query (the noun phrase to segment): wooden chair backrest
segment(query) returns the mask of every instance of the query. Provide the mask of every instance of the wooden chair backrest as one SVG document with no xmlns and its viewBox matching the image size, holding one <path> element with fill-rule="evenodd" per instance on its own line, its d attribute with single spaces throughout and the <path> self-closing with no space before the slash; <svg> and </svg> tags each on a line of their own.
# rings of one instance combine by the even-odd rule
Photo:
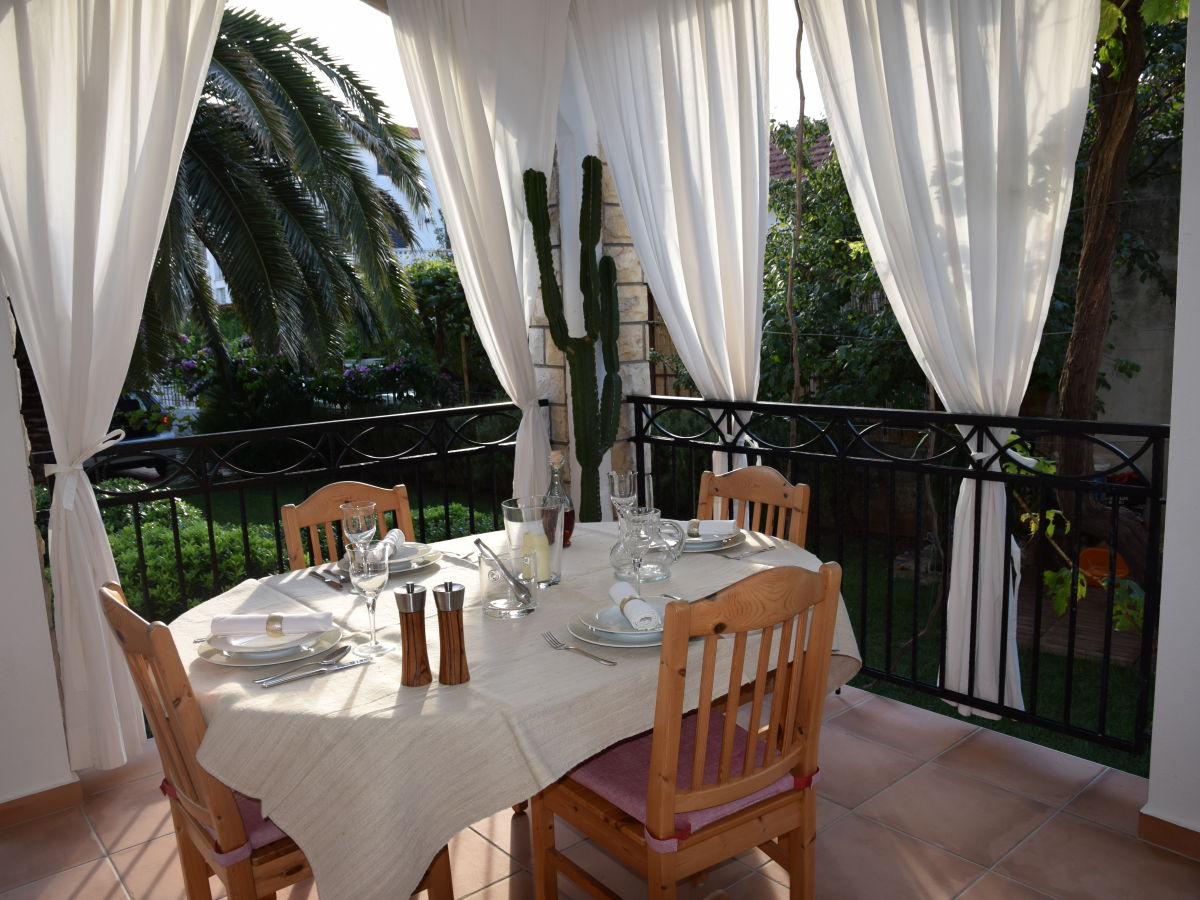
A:
<svg viewBox="0 0 1200 900">
<path fill-rule="evenodd" d="M 100 600 L 103 612 L 123 652 L 157 745 L 166 779 L 173 788 L 180 808 L 196 822 L 209 829 L 219 850 L 228 851 L 246 844 L 246 835 L 232 790 L 206 772 L 198 763 L 196 753 L 205 734 L 205 722 L 168 627 L 161 622 L 149 623 L 129 608 L 119 584 L 107 583 L 100 590 Z"/>
<path fill-rule="evenodd" d="M 325 485 L 299 504 L 287 504 L 280 508 L 290 570 L 296 570 L 338 559 L 342 553 L 340 504 L 352 501 L 374 501 L 377 506 L 377 539 L 386 535 L 390 527 L 400 529 L 408 541 L 415 541 L 415 536 L 406 486 L 400 485 L 385 489 L 352 480 Z M 307 533 L 311 563 L 306 555 L 303 533 Z M 390 511 L 394 516 L 394 524 L 389 527 L 386 515 Z"/>
<path fill-rule="evenodd" d="M 842 572 L 836 563 L 826 563 L 815 573 L 795 567 L 778 567 L 754 574 L 697 602 L 672 601 L 666 608 L 651 755 L 646 824 L 651 834 L 665 838 L 674 832 L 674 814 L 720 805 L 754 793 L 789 773 L 801 779 L 816 773 L 819 736 Z M 680 738 L 685 709 L 685 684 L 690 680 L 699 690 L 696 712 L 697 740 L 684 788 L 677 788 L 680 761 Z M 725 715 L 716 781 L 705 782 L 706 740 L 715 712 Z M 743 747 L 744 765 L 734 771 L 734 751 L 747 740 L 735 731 L 739 705 L 750 703 L 750 721 L 744 732 L 756 738 L 754 749 Z M 699 677 L 687 678 L 690 638 L 703 637 Z M 767 694 L 773 692 L 768 720 L 762 722 Z M 718 649 L 730 649 L 727 662 L 717 665 Z"/>
<path fill-rule="evenodd" d="M 704 472 L 701 479 L 697 513 L 699 519 L 733 519 L 743 528 L 782 538 L 803 547 L 806 535 L 811 491 L 807 484 L 793 485 L 775 469 L 765 466 L 747 466 L 719 476 L 710 471 Z M 717 500 L 722 500 L 719 513 L 715 512 Z"/>
</svg>

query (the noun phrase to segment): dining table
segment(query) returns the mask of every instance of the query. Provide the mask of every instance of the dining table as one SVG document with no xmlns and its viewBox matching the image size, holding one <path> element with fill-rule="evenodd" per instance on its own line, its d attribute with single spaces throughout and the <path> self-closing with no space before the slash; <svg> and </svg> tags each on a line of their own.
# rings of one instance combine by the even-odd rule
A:
<svg viewBox="0 0 1200 900">
<path fill-rule="evenodd" d="M 214 615 L 330 611 L 342 642 L 365 643 L 368 617 L 362 598 L 300 570 L 247 581 L 187 611 L 169 624 L 208 726 L 197 757 L 207 771 L 236 790 L 261 800 L 263 812 L 296 841 L 308 858 L 323 900 L 406 898 L 439 848 L 463 828 L 528 798 L 604 748 L 652 727 L 660 655 L 659 646 L 597 647 L 571 637 L 581 614 L 607 601 L 614 581 L 608 554 L 618 538 L 612 522 L 577 524 L 562 557 L 561 583 L 534 592 L 535 612 L 517 619 L 494 619 L 483 612 L 472 536 L 432 544 L 441 558 L 421 568 L 392 575 L 377 604 L 379 634 L 398 648 L 364 665 L 263 689 L 254 678 L 292 667 L 215 664 L 205 639 Z M 724 550 L 684 553 L 672 564 L 670 579 L 642 586 L 643 594 L 697 600 L 764 568 L 788 565 L 814 570 L 822 563 L 811 553 L 784 540 L 750 532 L 738 546 Z M 426 641 L 433 682 L 419 687 L 401 685 L 400 617 L 392 592 L 411 582 L 427 588 Z M 470 680 L 452 685 L 439 683 L 439 631 L 432 589 L 448 581 L 466 587 L 462 632 Z M 840 597 L 828 686 L 832 692 L 853 677 L 861 665 L 858 645 Z M 602 665 L 575 653 L 554 651 L 541 636 L 547 630 L 618 664 Z M 503 531 L 479 536 L 499 552 L 507 546 Z"/>
</svg>

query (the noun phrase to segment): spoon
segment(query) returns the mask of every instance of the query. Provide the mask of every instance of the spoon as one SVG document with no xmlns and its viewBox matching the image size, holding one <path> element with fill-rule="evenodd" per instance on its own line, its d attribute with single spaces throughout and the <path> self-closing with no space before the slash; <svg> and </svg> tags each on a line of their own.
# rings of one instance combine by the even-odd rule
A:
<svg viewBox="0 0 1200 900">
<path fill-rule="evenodd" d="M 315 661 L 310 660 L 285 671 L 254 679 L 254 683 L 259 684 L 312 666 L 323 667 L 330 667 L 336 665 L 350 651 L 350 644 L 345 644 L 332 649 Z"/>
</svg>

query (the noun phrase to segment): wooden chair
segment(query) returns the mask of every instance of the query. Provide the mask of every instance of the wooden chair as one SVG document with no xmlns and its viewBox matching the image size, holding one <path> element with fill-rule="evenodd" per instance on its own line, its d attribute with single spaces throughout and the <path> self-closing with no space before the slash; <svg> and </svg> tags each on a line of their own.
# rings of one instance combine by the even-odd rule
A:
<svg viewBox="0 0 1200 900">
<path fill-rule="evenodd" d="M 207 773 L 198 763 L 195 755 L 207 728 L 168 627 L 160 622 L 148 623 L 128 607 L 119 585 L 110 582 L 100 589 L 101 607 L 123 651 L 160 754 L 164 775 L 162 788 L 169 800 L 188 899 L 210 900 L 209 875 L 215 873 L 224 884 L 230 900 L 256 900 L 275 897 L 275 891 L 313 876 L 303 851 L 271 821 L 262 817 L 260 801 L 237 793 Z M 454 900 L 447 847 L 441 848 L 417 889 L 429 889 L 431 900 Z"/>
<path fill-rule="evenodd" d="M 562 872 L 595 898 L 620 898 L 555 847 L 555 814 L 647 878 L 648 898 L 675 898 L 677 882 L 758 845 L 789 870 L 791 898 L 814 897 L 815 792 L 810 788 L 817 771 L 818 743 L 841 576 L 838 565 L 830 562 L 815 573 L 789 566 L 762 571 L 697 602 L 671 602 L 666 610 L 653 731 L 606 749 L 531 800 L 536 898 L 555 898 L 557 873 Z M 689 639 L 703 637 L 699 677 L 687 679 Z M 685 680 L 700 688 L 698 710 L 685 715 Z M 738 707 L 749 703 L 748 727 L 737 726 Z M 724 665 L 717 665 L 718 650 L 726 650 Z M 775 697 L 768 705 L 766 696 L 773 686 Z"/>
<path fill-rule="evenodd" d="M 389 489 L 352 481 L 343 481 L 324 486 L 299 504 L 287 504 L 281 507 L 281 517 L 291 571 L 338 559 L 342 548 L 339 538 L 341 517 L 340 504 L 354 500 L 373 501 L 377 504 L 377 537 L 383 537 L 389 529 L 385 513 L 394 513 L 394 528 L 400 528 L 407 541 L 415 541 L 415 536 L 406 486 L 397 485 Z M 306 556 L 303 539 L 303 532 L 307 532 L 311 563 Z"/>
<path fill-rule="evenodd" d="M 736 520 L 740 527 L 785 539 L 801 547 L 805 544 L 811 491 L 807 484 L 792 485 L 777 470 L 764 466 L 747 466 L 719 476 L 710 471 L 703 472 L 700 484 L 697 518 L 707 520 L 718 518 Z M 716 499 L 722 500 L 720 514 L 714 512 Z"/>
</svg>

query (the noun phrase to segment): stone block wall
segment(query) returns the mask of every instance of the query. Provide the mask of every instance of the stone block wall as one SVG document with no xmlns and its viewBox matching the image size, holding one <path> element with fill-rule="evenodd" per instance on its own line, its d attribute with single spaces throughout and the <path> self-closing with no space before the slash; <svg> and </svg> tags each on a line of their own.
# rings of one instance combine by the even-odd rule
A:
<svg viewBox="0 0 1200 900">
<path fill-rule="evenodd" d="M 609 171 L 605 165 L 603 184 L 603 210 L 602 251 L 613 257 L 617 267 L 620 325 L 618 348 L 624 393 L 650 393 L 649 339 L 650 315 L 649 292 L 623 216 Z M 529 341 L 539 388 L 550 402 L 550 444 L 573 458 L 571 424 L 568 403 L 569 380 L 564 356 L 552 340 L 539 295 L 529 331 Z M 624 407 L 611 462 L 614 468 L 631 468 L 633 463 L 630 446 L 620 442 L 631 434 L 632 418 L 629 408 Z M 548 189 L 550 205 L 551 235 L 554 250 L 556 271 L 560 271 L 561 234 L 558 218 L 558 181 L 556 171 L 551 177 Z M 568 253 L 578 253 L 575 241 L 568 241 Z M 575 231 L 575 223 L 570 223 L 566 232 L 570 237 Z"/>
</svg>

